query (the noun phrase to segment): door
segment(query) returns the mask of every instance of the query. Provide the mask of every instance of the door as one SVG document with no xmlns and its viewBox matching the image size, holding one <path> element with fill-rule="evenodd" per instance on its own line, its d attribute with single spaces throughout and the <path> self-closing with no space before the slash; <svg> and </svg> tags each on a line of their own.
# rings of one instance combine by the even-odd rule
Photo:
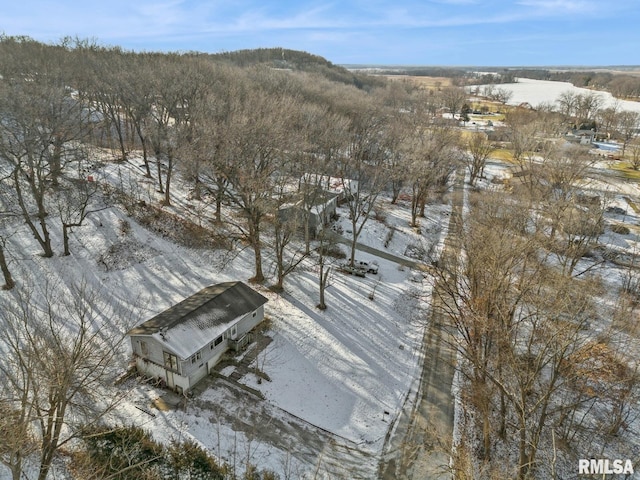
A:
<svg viewBox="0 0 640 480">
<path fill-rule="evenodd" d="M 175 388 L 174 374 L 175 373 L 169 370 L 165 370 L 166 374 L 166 379 L 167 387 L 171 389 Z"/>
</svg>

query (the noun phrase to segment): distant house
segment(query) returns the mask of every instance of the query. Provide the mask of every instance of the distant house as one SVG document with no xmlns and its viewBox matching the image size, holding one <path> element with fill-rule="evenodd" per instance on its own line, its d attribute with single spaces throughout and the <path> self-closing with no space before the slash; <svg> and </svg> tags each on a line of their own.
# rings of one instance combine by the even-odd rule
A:
<svg viewBox="0 0 640 480">
<path fill-rule="evenodd" d="M 187 392 L 199 381 L 207 375 L 226 350 L 242 348 L 249 340 L 248 333 L 263 320 L 266 298 L 245 284 L 238 281 L 217 284 L 207 287 L 132 329 L 127 334 L 130 338 L 137 369 L 142 374 L 162 380 L 168 387 L 180 392 Z"/>
<path fill-rule="evenodd" d="M 595 139 L 596 133 L 592 130 L 572 130 L 565 135 L 565 137 L 568 141 L 582 145 L 592 145 Z"/>
<path fill-rule="evenodd" d="M 305 173 L 299 180 L 300 186 L 305 185 L 311 188 L 318 188 L 325 192 L 337 195 L 337 203 L 340 204 L 347 199 L 354 192 L 358 192 L 359 183 L 355 180 L 319 174 L 315 174 Z"/>
<path fill-rule="evenodd" d="M 320 190 L 313 195 L 310 195 L 306 202 L 302 200 L 292 204 L 283 205 L 279 210 L 278 214 L 281 221 L 290 221 L 297 222 L 298 228 L 303 232 L 307 226 L 310 238 L 315 238 L 336 214 L 338 194 Z"/>
</svg>

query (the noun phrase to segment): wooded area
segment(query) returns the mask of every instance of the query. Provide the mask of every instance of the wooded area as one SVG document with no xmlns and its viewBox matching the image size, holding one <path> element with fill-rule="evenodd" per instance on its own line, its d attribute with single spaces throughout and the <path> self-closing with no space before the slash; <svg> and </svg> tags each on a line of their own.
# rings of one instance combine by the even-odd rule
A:
<svg viewBox="0 0 640 480">
<path fill-rule="evenodd" d="M 117 398 L 94 402 L 94 396 L 113 378 L 112 359 L 121 354 L 122 339 L 102 338 L 99 325 L 115 316 L 92 317 L 87 305 L 100 302 L 99 294 L 80 284 L 73 298 L 60 298 L 46 279 L 14 278 L 11 265 L 22 257 L 4 248 L 12 233 L 4 226 L 9 219 L 22 218 L 45 256 L 74 255 L 68 236 L 94 212 L 115 204 L 132 212 L 137 208 L 166 210 L 175 204 L 174 180 L 188 183 L 191 198 L 209 202 L 216 216 L 199 232 L 248 246 L 254 254 L 254 283 L 272 278 L 263 271 L 263 253 L 267 248 L 278 264 L 273 290 L 278 292 L 303 258 L 317 258 L 319 308 L 329 308 L 323 294 L 332 260 L 327 253 L 334 242 L 328 231 L 312 242 L 308 230 L 300 242 L 293 235 L 306 227 L 305 215 L 286 219 L 279 214 L 283 207 L 301 201 L 306 215 L 329 176 L 341 181 L 351 224 L 349 262 L 353 267 L 358 237 L 385 197 L 393 206 L 403 193 L 411 200 L 411 226 L 418 230 L 427 204 L 444 199 L 456 171 L 467 172 L 469 194 L 460 239 L 463 257 L 451 265 L 433 258 L 429 270 L 446 288 L 438 290 L 458 354 L 465 414 L 462 439 L 454 446 L 454 478 L 561 478 L 582 458 L 609 452 L 638 461 L 638 433 L 632 430 L 640 397 L 637 343 L 638 272 L 633 260 L 626 269 L 630 281 L 619 291 L 608 291 L 597 267 L 609 261 L 597 241 L 604 230 L 607 199 L 586 194 L 583 181 L 596 159 L 584 146 L 565 144 L 564 133 L 573 126 L 592 123 L 600 133 L 619 139 L 638 168 L 637 113 L 608 111 L 582 98 L 562 97 L 553 108 L 537 111 L 507 107 L 504 126 L 491 135 L 462 128 L 460 114 L 470 110 L 468 94 L 460 87 L 420 88 L 411 83 L 352 73 L 316 56 L 277 48 L 215 55 L 135 53 L 76 40 L 48 46 L 26 38 L 3 37 L 0 42 L 0 258 L 6 295 L 13 295 L 12 308 L 2 308 L 0 375 L 0 461 L 10 469 L 14 480 L 22 479 L 24 456 L 39 456 L 39 480 L 46 480 L 55 454 L 98 426 Z M 105 185 L 88 176 L 98 162 L 98 153 L 108 152 L 114 164 L 142 158 L 140 174 L 153 182 L 161 201 L 147 206 L 128 184 Z M 481 189 L 488 160 L 496 149 L 507 150 L 514 176 L 508 183 Z M 127 478 L 97 464 L 94 478 Z M 63 231 L 63 246 L 52 243 L 51 230 Z M 209 478 L 231 478 L 223 467 Z M 123 471 L 141 465 L 119 459 Z M 636 90 L 623 90 L 626 97 L 637 96 Z M 301 181 L 312 172 L 314 182 Z"/>
</svg>

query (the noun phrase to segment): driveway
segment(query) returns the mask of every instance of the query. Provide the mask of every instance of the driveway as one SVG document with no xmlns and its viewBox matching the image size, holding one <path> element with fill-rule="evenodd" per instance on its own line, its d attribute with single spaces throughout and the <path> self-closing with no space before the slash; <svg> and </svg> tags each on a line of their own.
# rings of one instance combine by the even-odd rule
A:
<svg viewBox="0 0 640 480">
<path fill-rule="evenodd" d="M 440 305 L 442 296 L 437 292 L 443 288 L 443 280 L 439 276 L 435 283 L 429 322 L 423 337 L 423 368 L 416 396 L 408 400 L 395 423 L 391 427 L 383 448 L 383 453 L 379 468 L 379 476 L 380 480 L 427 479 L 451 479 L 450 462 L 454 417 L 454 399 L 452 393 L 452 386 L 455 369 L 455 349 L 451 347 L 454 341 L 446 327 L 448 321 Z M 459 236 L 462 229 L 462 210 L 464 195 L 464 171 L 457 173 L 452 198 L 452 209 L 444 251 L 445 263 L 456 262 L 460 252 Z"/>
</svg>

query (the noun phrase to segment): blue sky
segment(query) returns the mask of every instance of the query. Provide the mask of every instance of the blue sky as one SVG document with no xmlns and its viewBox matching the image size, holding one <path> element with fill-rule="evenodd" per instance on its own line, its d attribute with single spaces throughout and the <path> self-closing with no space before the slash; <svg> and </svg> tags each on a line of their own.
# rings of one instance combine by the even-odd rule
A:
<svg viewBox="0 0 640 480">
<path fill-rule="evenodd" d="M 128 50 L 217 52 L 260 47 L 281 47 L 305 51 L 322 56 L 336 64 L 540 66 L 545 65 L 640 65 L 640 0 L 395 0 L 262 1 L 256 0 L 114 0 L 107 2 L 64 0 L 3 0 L 0 10 L 0 31 L 7 35 L 26 35 L 44 42 L 56 42 L 65 36 L 96 39 L 102 45 L 118 45 Z"/>
</svg>

